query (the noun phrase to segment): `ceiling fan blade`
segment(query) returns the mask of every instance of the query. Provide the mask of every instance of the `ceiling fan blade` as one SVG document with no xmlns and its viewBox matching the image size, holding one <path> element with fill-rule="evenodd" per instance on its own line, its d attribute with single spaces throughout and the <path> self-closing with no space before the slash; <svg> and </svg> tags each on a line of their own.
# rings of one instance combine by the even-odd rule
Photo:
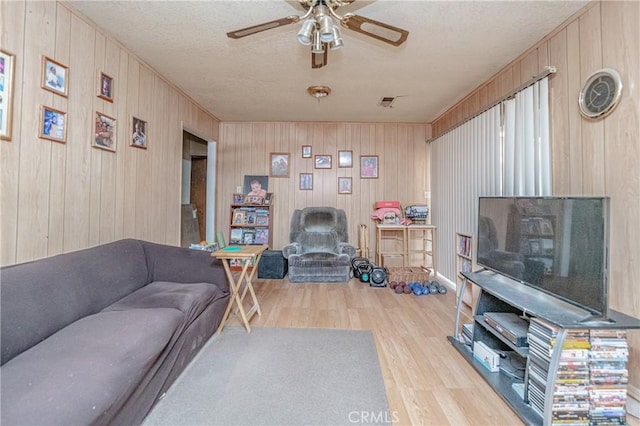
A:
<svg viewBox="0 0 640 426">
<path fill-rule="evenodd" d="M 312 69 L 322 68 L 323 66 L 327 65 L 328 53 L 328 46 L 325 46 L 324 53 L 311 53 L 311 65 Z"/>
<path fill-rule="evenodd" d="M 275 20 L 233 31 L 226 33 L 229 38 L 237 39 L 254 34 L 267 30 L 279 27 L 293 23 L 298 22 L 300 18 L 294 15 Z"/>
<path fill-rule="evenodd" d="M 342 25 L 350 29 L 390 44 L 394 46 L 399 46 L 407 39 L 409 32 L 400 28 L 371 19 L 359 15 L 351 14 L 346 14 L 342 21 Z"/>
</svg>

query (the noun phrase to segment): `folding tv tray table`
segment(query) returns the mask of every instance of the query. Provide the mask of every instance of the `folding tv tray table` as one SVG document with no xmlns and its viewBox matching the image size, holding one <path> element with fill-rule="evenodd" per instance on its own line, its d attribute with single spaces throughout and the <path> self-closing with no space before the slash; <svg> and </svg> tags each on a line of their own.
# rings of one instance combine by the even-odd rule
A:
<svg viewBox="0 0 640 426">
<path fill-rule="evenodd" d="M 217 330 L 217 334 L 221 332 L 228 318 L 234 303 L 236 304 L 236 312 L 239 312 L 243 323 L 248 333 L 252 331 L 249 322 L 252 316 L 256 313 L 260 316 L 261 312 L 260 308 L 252 283 L 253 277 L 258 269 L 258 265 L 263 252 L 269 247 L 266 245 L 242 245 L 240 246 L 231 246 L 212 252 L 211 256 L 221 260 L 224 266 L 231 290 L 231 296 L 221 322 Z M 236 282 L 231 270 L 230 263 L 231 259 L 240 259 L 242 262 L 242 269 Z M 243 306 L 243 301 L 249 291 L 252 301 L 252 305 L 247 312 Z M 253 258 L 253 266 L 249 272 L 249 266 Z"/>
</svg>

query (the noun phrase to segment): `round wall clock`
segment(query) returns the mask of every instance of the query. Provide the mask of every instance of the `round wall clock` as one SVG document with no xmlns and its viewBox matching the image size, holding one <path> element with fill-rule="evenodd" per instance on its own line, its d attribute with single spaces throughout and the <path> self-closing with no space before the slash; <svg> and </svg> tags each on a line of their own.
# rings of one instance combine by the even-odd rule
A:
<svg viewBox="0 0 640 426">
<path fill-rule="evenodd" d="M 586 117 L 592 119 L 601 118 L 611 113 L 620 100 L 623 86 L 620 74 L 614 69 L 605 68 L 595 72 L 589 76 L 580 92 L 579 99 L 579 106 L 581 114 Z"/>
</svg>

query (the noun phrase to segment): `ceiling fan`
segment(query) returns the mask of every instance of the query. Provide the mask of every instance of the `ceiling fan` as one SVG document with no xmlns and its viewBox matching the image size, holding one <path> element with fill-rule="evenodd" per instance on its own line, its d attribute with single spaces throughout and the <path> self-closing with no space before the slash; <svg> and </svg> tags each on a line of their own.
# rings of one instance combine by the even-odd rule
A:
<svg viewBox="0 0 640 426">
<path fill-rule="evenodd" d="M 337 20 L 341 26 L 395 46 L 399 46 L 407 39 L 409 32 L 403 29 L 352 13 L 347 13 L 342 16 L 337 14 L 336 9 L 354 2 L 356 0 L 298 0 L 305 13 L 301 16 L 293 15 L 226 33 L 229 38 L 236 39 L 301 21 L 304 21 L 297 35 L 298 41 L 302 44 L 311 46 L 311 60 L 312 68 L 320 68 L 327 64 L 328 49 L 335 50 L 341 48 L 343 44 L 340 28 L 334 24 L 333 18 Z"/>
</svg>

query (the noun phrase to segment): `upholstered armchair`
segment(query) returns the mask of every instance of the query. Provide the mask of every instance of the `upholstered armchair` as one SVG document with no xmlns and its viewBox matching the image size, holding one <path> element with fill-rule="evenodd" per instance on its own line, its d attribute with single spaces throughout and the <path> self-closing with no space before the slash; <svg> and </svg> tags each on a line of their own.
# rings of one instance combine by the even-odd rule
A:
<svg viewBox="0 0 640 426">
<path fill-rule="evenodd" d="M 290 282 L 346 282 L 352 277 L 351 261 L 356 252 L 354 247 L 348 243 L 347 220 L 344 210 L 328 207 L 308 207 L 303 209 L 296 209 L 292 216 L 290 228 L 290 243 L 283 248 L 283 256 L 288 259 L 288 277 Z"/>
</svg>

